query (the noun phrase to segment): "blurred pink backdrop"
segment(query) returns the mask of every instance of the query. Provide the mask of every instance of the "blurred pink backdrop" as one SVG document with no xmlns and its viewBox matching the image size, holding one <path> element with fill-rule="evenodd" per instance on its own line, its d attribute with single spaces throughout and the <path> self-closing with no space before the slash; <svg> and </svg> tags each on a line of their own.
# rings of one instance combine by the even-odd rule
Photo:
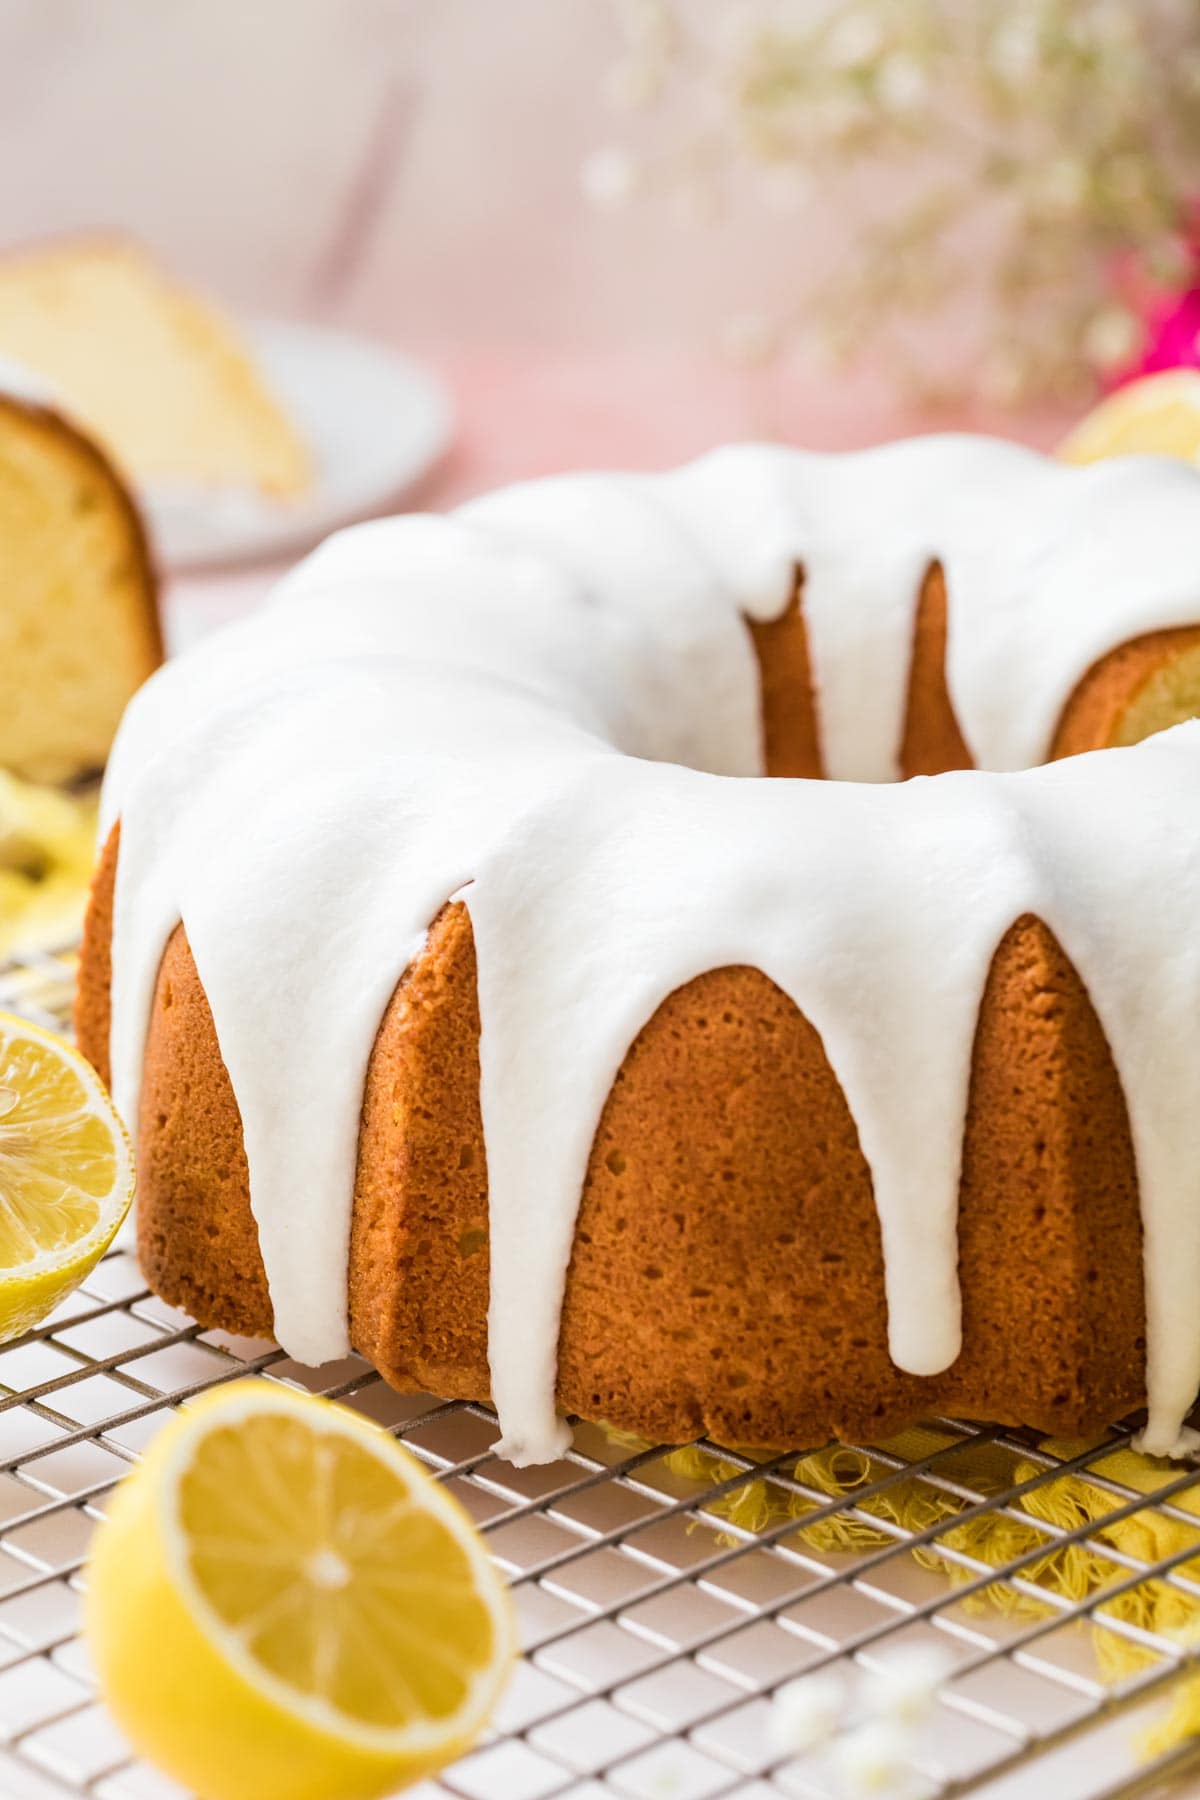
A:
<svg viewBox="0 0 1200 1800">
<path fill-rule="evenodd" d="M 734 437 L 771 434 L 822 447 L 854 446 L 934 423 L 990 425 L 1048 444 L 1062 428 L 1057 416 L 1019 420 L 963 410 L 950 421 L 915 417 L 884 385 L 797 367 L 737 368 L 718 349 L 729 320 L 847 246 L 848 222 L 823 210 L 819 191 L 799 222 L 752 205 L 703 230 L 651 205 L 599 213 L 581 197 L 581 165 L 620 130 L 605 89 L 620 47 L 615 7 L 600 0 L 159 0 L 1 0 L 0 30 L 0 246 L 55 232 L 118 227 L 147 240 L 173 268 L 242 308 L 356 327 L 431 358 L 453 387 L 462 427 L 456 452 L 423 499 L 437 506 L 499 481 L 577 464 L 660 466 Z M 691 19 L 718 30 L 738 14 L 737 0 L 691 0 Z"/>
<path fill-rule="evenodd" d="M 307 314 L 320 310 L 384 332 L 401 326 L 409 337 L 570 345 L 702 340 L 744 296 L 748 278 L 779 276 L 801 250 L 761 217 L 735 221 L 715 235 L 665 228 L 661 214 L 634 209 L 617 220 L 592 213 L 580 199 L 580 163 L 615 131 L 604 80 L 619 48 L 615 11 L 602 0 L 201 0 L 6 0 L 0 11 L 0 139 L 7 169 L 21 171 L 0 190 L 0 240 L 109 222 L 149 238 L 178 269 L 254 306 Z M 695 0 L 715 17 L 725 0 Z"/>
</svg>

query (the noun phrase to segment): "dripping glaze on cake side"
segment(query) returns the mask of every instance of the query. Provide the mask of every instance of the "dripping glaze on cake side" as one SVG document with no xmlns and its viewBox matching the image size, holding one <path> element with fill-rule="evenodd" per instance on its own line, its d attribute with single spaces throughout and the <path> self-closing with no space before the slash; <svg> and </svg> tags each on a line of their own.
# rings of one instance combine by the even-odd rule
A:
<svg viewBox="0 0 1200 1800">
<path fill-rule="evenodd" d="M 705 970 L 743 962 L 768 974 L 815 1026 L 849 1105 L 871 1174 L 882 1233 L 890 1352 L 899 1368 L 926 1375 L 950 1366 L 961 1343 L 955 1222 L 974 1022 L 995 945 L 1020 915 L 1043 919 L 1079 972 L 1107 1035 L 1126 1096 L 1141 1191 L 1147 1307 L 1148 1449 L 1175 1451 L 1200 1379 L 1200 1208 L 1190 1126 L 1200 1082 L 1200 957 L 1190 927 L 1200 908 L 1200 857 L 1192 846 L 1200 726 L 1040 769 L 1067 698 L 1098 657 L 1142 633 L 1196 622 L 1200 606 L 1200 479 L 1182 466 L 1147 458 L 1067 470 L 1009 444 L 942 436 L 837 458 L 760 446 L 726 449 L 669 476 L 567 476 L 500 492 L 444 518 L 402 517 L 341 532 L 284 581 L 270 606 L 173 663 L 143 690 L 126 716 L 106 781 L 102 830 L 122 824 L 114 913 L 112 1064 L 117 1105 L 136 1122 L 145 1036 L 163 947 L 183 921 L 241 1114 L 253 1208 L 280 1343 L 313 1363 L 347 1350 L 346 1271 L 357 1140 L 367 1062 L 387 1001 L 448 897 L 466 902 L 476 947 L 490 1230 L 489 1362 L 505 1452 L 520 1463 L 554 1456 L 567 1440 L 554 1408 L 557 1331 L 579 1195 L 598 1118 L 629 1044 L 666 995 Z M 737 779 L 763 773 L 758 668 L 744 621 L 781 615 L 800 568 L 824 764 L 838 782 Z M 947 688 L 977 770 L 888 786 L 896 778 L 917 595 L 932 562 L 944 567 L 948 597 Z"/>
</svg>

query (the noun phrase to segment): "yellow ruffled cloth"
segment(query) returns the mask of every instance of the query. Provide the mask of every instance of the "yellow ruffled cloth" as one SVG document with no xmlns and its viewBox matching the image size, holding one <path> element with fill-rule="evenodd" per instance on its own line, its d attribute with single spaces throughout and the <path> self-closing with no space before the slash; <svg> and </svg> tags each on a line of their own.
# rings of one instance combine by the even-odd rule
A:
<svg viewBox="0 0 1200 1800">
<path fill-rule="evenodd" d="M 28 783 L 0 770 L 0 958 L 22 951 L 52 951 L 69 947 L 79 935 L 94 861 L 97 817 L 96 793 L 78 795 Z"/>
<path fill-rule="evenodd" d="M 822 1552 L 867 1550 L 896 1543 L 893 1535 L 870 1524 L 866 1514 L 884 1519 L 915 1535 L 947 1521 L 936 1541 L 910 1551 L 921 1566 L 941 1572 L 956 1587 L 978 1580 L 977 1571 L 950 1559 L 941 1547 L 997 1569 L 1028 1553 L 1044 1549 L 1018 1572 L 1023 1582 L 1079 1603 L 1128 1576 L 1127 1568 L 1103 1556 L 1103 1545 L 1149 1564 L 1194 1548 L 1197 1556 L 1178 1565 L 1179 1574 L 1200 1583 L 1200 1484 L 1170 1497 L 1170 1506 L 1196 1517 L 1195 1527 L 1151 1507 L 1105 1524 L 1106 1517 L 1129 1502 L 1097 1484 L 1090 1474 L 1148 1496 L 1180 1477 L 1180 1466 L 1156 1463 L 1124 1447 L 1098 1456 L 1086 1474 L 1067 1473 L 1044 1480 L 999 1512 L 950 1523 L 969 1503 L 914 1476 L 900 1479 L 881 1493 L 854 1502 L 855 1490 L 870 1486 L 888 1471 L 860 1451 L 833 1446 L 797 1459 L 788 1472 L 808 1489 L 855 1503 L 857 1518 L 842 1514 L 802 1524 L 817 1503 L 765 1479 L 750 1479 L 704 1509 L 754 1534 L 794 1517 L 800 1542 Z M 1102 1625 L 1104 1616 L 1184 1644 L 1200 1640 L 1200 1602 L 1167 1581 L 1149 1579 L 1106 1601 L 1093 1629 L 1097 1659 L 1103 1677 L 1116 1683 L 1155 1659 L 1152 1652 Z M 911 1463 L 944 1451 L 938 1470 L 978 1494 L 997 1494 L 1046 1474 L 1042 1464 L 985 1444 L 966 1444 L 957 1458 L 952 1447 L 961 1441 L 947 1433 L 918 1426 L 879 1446 Z M 1157 1756 L 1200 1732 L 1199 1675 L 1175 1686 L 1168 1715 L 1141 1738 L 1146 1756 Z M 963 1608 L 1047 1616 L 1050 1605 L 1003 1580 L 963 1598 Z M 706 1483 L 731 1480 L 740 1466 L 694 1445 L 669 1454 L 666 1465 L 680 1478 Z M 1067 1530 L 1090 1524 L 1089 1542 L 1060 1545 L 1037 1527 L 1038 1521 Z M 1047 1440 L 1041 1448 L 1062 1461 L 1079 1457 L 1089 1445 Z"/>
</svg>

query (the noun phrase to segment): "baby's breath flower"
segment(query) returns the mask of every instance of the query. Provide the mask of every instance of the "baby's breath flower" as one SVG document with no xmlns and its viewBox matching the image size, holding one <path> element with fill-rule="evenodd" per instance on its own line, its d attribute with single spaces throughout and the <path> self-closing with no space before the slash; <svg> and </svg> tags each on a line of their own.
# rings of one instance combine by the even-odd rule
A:
<svg viewBox="0 0 1200 1800">
<path fill-rule="evenodd" d="M 827 1743 L 836 1731 L 845 1706 L 845 1696 L 842 1684 L 835 1675 L 814 1675 L 787 1683 L 776 1693 L 768 1724 L 769 1748 L 780 1757 L 793 1757 L 805 1754 Z"/>
<path fill-rule="evenodd" d="M 907 1726 L 918 1725 L 928 1717 L 934 1705 L 938 1688 L 952 1674 L 953 1660 L 948 1650 L 930 1644 L 899 1650 L 881 1666 L 864 1679 L 862 1697 L 864 1707 L 871 1715 Z"/>
<path fill-rule="evenodd" d="M 874 1720 L 835 1740 L 830 1756 L 849 1800 L 886 1800 L 900 1791 L 909 1774 L 909 1761 L 914 1747 L 910 1734 L 892 1721 Z"/>
<path fill-rule="evenodd" d="M 915 56 L 905 52 L 895 51 L 886 56 L 879 65 L 875 83 L 876 92 L 881 102 L 893 112 L 906 113 L 917 109 L 928 95 L 929 85 L 924 69 Z"/>
<path fill-rule="evenodd" d="M 987 53 L 987 61 L 994 73 L 1005 79 L 1016 82 L 1027 80 L 1037 67 L 1040 57 L 1040 36 L 1037 18 L 1019 11 L 1002 22 L 993 35 Z"/>
<path fill-rule="evenodd" d="M 883 47 L 884 37 L 881 22 L 871 14 L 875 9 L 868 6 L 845 8 L 842 16 L 835 19 L 825 38 L 826 57 L 831 66 L 844 69 L 860 66 L 875 57 Z"/>
<path fill-rule="evenodd" d="M 928 319 L 944 306 L 975 322 L 975 340 L 956 360 L 962 386 L 1006 402 L 1071 395 L 1120 361 L 1138 322 L 1121 303 L 1118 275 L 1180 290 L 1194 280 L 1196 250 L 1187 226 L 1200 197 L 1200 14 L 1192 0 L 993 0 L 987 9 L 939 0 L 823 0 L 821 5 L 742 0 L 728 30 L 702 31 L 684 0 L 611 0 L 624 15 L 628 62 L 614 96 L 625 109 L 685 100 L 670 120 L 692 118 L 685 138 L 644 165 L 613 145 L 586 159 L 581 184 L 592 205 L 609 211 L 658 186 L 699 225 L 744 190 L 736 178 L 749 171 L 767 204 L 798 209 L 809 189 L 844 216 L 844 255 L 830 273 L 797 254 L 806 289 L 770 296 L 791 330 L 839 357 L 874 357 L 922 390 L 950 379 L 934 333 L 909 334 L 908 321 Z M 775 350 L 752 293 L 724 333 L 727 353 L 751 362 Z"/>
<path fill-rule="evenodd" d="M 1088 175 L 1085 165 L 1077 158 L 1062 154 L 1035 172 L 1029 186 L 1030 195 L 1035 204 L 1049 212 L 1069 213 L 1078 206 L 1087 189 Z"/>
<path fill-rule="evenodd" d="M 1107 306 L 1096 312 L 1085 327 L 1082 343 L 1083 353 L 1092 366 L 1104 372 L 1110 371 L 1129 361 L 1137 350 L 1143 330 L 1135 316 L 1126 309 L 1118 306 Z"/>
<path fill-rule="evenodd" d="M 1026 361 L 1012 344 L 996 344 L 986 351 L 979 364 L 979 386 L 984 398 L 1001 406 L 1014 405 L 1020 401 L 1028 390 L 1028 374 Z"/>
<path fill-rule="evenodd" d="M 636 161 L 628 151 L 615 145 L 594 150 L 585 160 L 581 170 L 581 183 L 584 194 L 591 205 L 601 210 L 615 210 L 624 206 L 633 198 L 638 185 L 639 171 Z"/>
</svg>

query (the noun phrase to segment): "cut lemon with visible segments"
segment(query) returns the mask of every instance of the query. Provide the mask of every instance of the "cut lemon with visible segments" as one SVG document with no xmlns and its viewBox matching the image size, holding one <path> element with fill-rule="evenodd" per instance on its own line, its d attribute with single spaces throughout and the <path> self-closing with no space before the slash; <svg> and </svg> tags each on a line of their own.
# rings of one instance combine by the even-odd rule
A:
<svg viewBox="0 0 1200 1800">
<path fill-rule="evenodd" d="M 96 1537 L 89 1566 L 86 1623 L 91 1652 L 108 1706 L 137 1749 L 202 1800 L 369 1800 L 429 1773 L 468 1748 L 486 1721 L 510 1670 L 514 1651 L 509 1597 L 466 1513 L 388 1433 L 348 1409 L 265 1381 L 244 1381 L 211 1391 L 184 1411 L 155 1439 L 141 1465 L 121 1483 Z"/>
<path fill-rule="evenodd" d="M 128 1210 L 134 1187 L 133 1157 L 128 1138 L 96 1073 L 67 1043 L 19 1018 L 0 1013 L 0 1343 L 31 1329 L 86 1276 L 107 1248 Z"/>
<path fill-rule="evenodd" d="M 1123 386 L 1099 403 L 1059 446 L 1058 456 L 1069 463 L 1087 463 L 1124 454 L 1158 454 L 1200 464 L 1200 369 L 1179 369 L 1148 375 Z"/>
</svg>

